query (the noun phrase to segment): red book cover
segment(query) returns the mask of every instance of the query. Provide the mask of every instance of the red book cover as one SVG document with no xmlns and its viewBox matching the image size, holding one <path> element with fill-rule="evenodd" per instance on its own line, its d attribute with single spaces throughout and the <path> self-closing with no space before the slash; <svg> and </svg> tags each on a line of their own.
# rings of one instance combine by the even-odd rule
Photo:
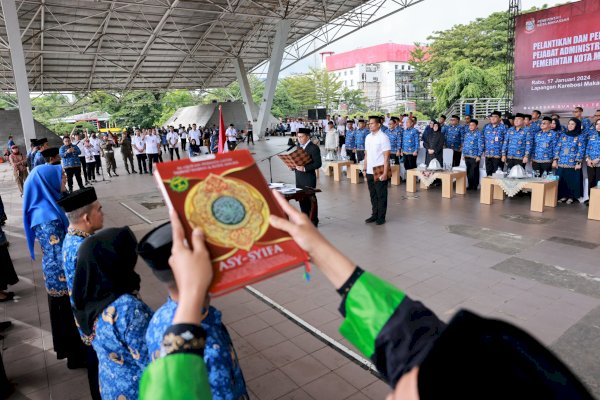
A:
<svg viewBox="0 0 600 400">
<path fill-rule="evenodd" d="M 286 217 L 268 187 L 267 183 L 248 150 L 236 151 L 155 164 L 155 177 L 169 207 L 175 209 L 183 224 L 188 241 L 195 226 L 203 229 L 214 269 L 214 280 L 209 292 L 214 296 L 223 294 L 301 265 L 309 259 L 307 255 L 288 234 L 269 225 L 269 214 Z"/>
</svg>

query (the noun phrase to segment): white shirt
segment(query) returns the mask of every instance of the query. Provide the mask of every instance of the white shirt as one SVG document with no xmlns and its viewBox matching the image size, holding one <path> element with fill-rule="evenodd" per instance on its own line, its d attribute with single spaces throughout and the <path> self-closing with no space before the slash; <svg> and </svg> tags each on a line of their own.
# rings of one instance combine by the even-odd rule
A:
<svg viewBox="0 0 600 400">
<path fill-rule="evenodd" d="M 226 136 L 228 141 L 232 141 L 233 142 L 237 141 L 237 132 L 235 128 L 229 127 L 226 131 Z"/>
<path fill-rule="evenodd" d="M 403 117 L 402 121 L 404 129 L 407 129 L 407 126 L 408 116 L 404 116 L 406 117 Z"/>
<path fill-rule="evenodd" d="M 92 146 L 93 154 L 96 155 L 100 155 L 101 147 L 100 149 L 101 140 L 98 138 L 92 138 L 90 139 L 90 143 Z"/>
<path fill-rule="evenodd" d="M 170 148 L 176 148 L 179 142 L 179 134 L 175 132 L 168 132 L 166 136 L 166 138 Z"/>
<path fill-rule="evenodd" d="M 148 135 L 144 138 L 144 142 L 146 146 L 146 154 L 158 154 L 159 152 L 160 138 L 156 135 Z"/>
<path fill-rule="evenodd" d="M 78 147 L 81 153 L 79 156 L 80 157 L 84 157 L 84 148 L 85 150 L 84 141 L 82 140 L 80 140 L 76 142 L 75 141 L 71 143 L 74 143 L 72 144 Z"/>
<path fill-rule="evenodd" d="M 386 115 L 383 125 L 387 127 L 389 126 L 389 123 L 391 119 L 391 117 L 387 116 Z"/>
<path fill-rule="evenodd" d="M 370 133 L 366 136 L 365 145 L 367 167 L 366 174 L 373 174 L 373 167 L 384 165 L 384 151 L 391 151 L 391 147 L 389 139 L 386 134 L 380 131 Z"/>
<path fill-rule="evenodd" d="M 192 130 L 194 129 L 190 130 L 188 135 L 189 137 L 190 143 L 192 139 L 195 139 L 197 145 L 198 143 L 199 145 L 200 141 L 201 134 L 200 130 Z"/>
<path fill-rule="evenodd" d="M 181 139 L 187 139 L 188 135 L 186 130 L 184 128 L 180 128 L 179 130 L 179 134 Z"/>
<path fill-rule="evenodd" d="M 95 162 L 95 160 L 92 147 L 85 147 L 84 145 L 84 150 L 82 154 L 84 154 L 86 163 L 91 163 Z"/>
<path fill-rule="evenodd" d="M 144 154 L 143 150 L 144 146 L 144 141 L 142 136 L 137 136 L 137 135 L 132 137 L 132 147 L 134 155 L 143 154 Z M 139 148 L 140 150 L 137 149 Z"/>
</svg>

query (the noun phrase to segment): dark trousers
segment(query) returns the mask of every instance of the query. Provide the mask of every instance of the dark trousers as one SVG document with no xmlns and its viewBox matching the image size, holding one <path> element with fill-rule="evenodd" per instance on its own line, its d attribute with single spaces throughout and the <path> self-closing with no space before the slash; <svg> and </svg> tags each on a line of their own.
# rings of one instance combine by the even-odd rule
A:
<svg viewBox="0 0 600 400">
<path fill-rule="evenodd" d="M 80 363 L 85 361 L 86 355 L 86 350 L 75 324 L 73 313 L 68 295 L 54 297 L 48 295 L 49 314 L 50 318 L 54 349 L 58 359 L 68 358 L 69 363 Z"/>
<path fill-rule="evenodd" d="M 67 177 L 67 182 L 69 191 L 73 191 L 73 177 L 75 177 L 80 190 L 81 189 L 84 189 L 84 185 L 81 176 L 81 167 L 68 167 L 70 168 L 65 168 L 65 170 Z"/>
<path fill-rule="evenodd" d="M 462 156 L 462 152 L 460 151 L 455 150 L 454 149 L 453 154 L 452 166 L 455 167 L 460 165 L 461 158 Z"/>
<path fill-rule="evenodd" d="M 247 142 L 249 145 L 251 141 L 253 145 L 254 143 L 253 135 L 252 131 L 248 131 L 247 138 Z"/>
<path fill-rule="evenodd" d="M 143 170 L 144 174 L 148 172 L 146 162 L 147 157 L 146 154 L 137 154 L 136 156 L 138 164 L 138 169 L 141 174 Z"/>
<path fill-rule="evenodd" d="M 395 153 L 391 153 L 393 154 L 390 154 L 390 161 L 392 161 L 393 159 L 394 164 L 400 165 L 399 164 L 399 158 Z"/>
<path fill-rule="evenodd" d="M 179 150 L 178 148 L 169 148 L 169 153 L 171 161 L 173 160 L 173 153 L 175 152 L 176 155 L 178 160 L 180 159 Z"/>
<path fill-rule="evenodd" d="M 91 345 L 86 346 L 86 361 L 88 377 L 88 381 L 92 400 L 101 400 L 101 397 L 99 389 L 99 380 L 98 375 L 99 371 L 98 366 L 99 362 L 95 351 Z"/>
<path fill-rule="evenodd" d="M 301 212 L 305 214 L 310 218 L 312 223 L 317 227 L 319 222 L 318 215 L 318 210 L 317 199 L 315 195 L 308 198 L 304 198 L 299 201 Z"/>
<path fill-rule="evenodd" d="M 589 167 L 588 165 L 587 169 L 588 181 L 589 190 L 597 186 L 598 182 L 600 179 L 600 167 Z M 588 195 L 590 194 L 589 192 Z"/>
<path fill-rule="evenodd" d="M 476 161 L 476 158 L 469 157 L 465 157 L 465 161 L 467 169 L 468 190 L 477 190 L 479 185 L 480 177 L 480 173 L 479 169 L 480 161 Z"/>
<path fill-rule="evenodd" d="M 359 163 L 363 161 L 364 159 L 364 150 L 356 150 L 356 161 Z"/>
<path fill-rule="evenodd" d="M 186 140 L 185 138 L 181 138 L 181 148 L 184 152 L 186 149 Z"/>
<path fill-rule="evenodd" d="M 382 181 L 374 181 L 374 174 L 367 174 L 367 180 L 370 197 L 372 208 L 372 212 L 371 216 L 377 219 L 376 221 L 384 222 L 385 220 L 387 208 L 388 186 L 388 180 Z"/>
<path fill-rule="evenodd" d="M 151 175 L 153 171 L 152 169 L 153 163 L 158 163 L 159 161 L 159 157 L 158 153 L 147 153 L 148 160 L 148 164 L 149 172 Z"/>
<path fill-rule="evenodd" d="M 532 168 L 535 172 L 536 170 L 541 177 L 545 171 L 547 175 L 548 174 L 551 173 L 553 169 L 552 168 L 552 162 L 544 163 L 542 163 L 532 162 Z M 588 171 L 589 173 L 589 168 Z"/>
<path fill-rule="evenodd" d="M 95 164 L 96 174 L 100 174 L 100 168 L 102 167 L 101 160 L 101 156 L 99 155 L 94 155 L 95 160 Z"/>
<path fill-rule="evenodd" d="M 503 169 L 504 165 L 500 158 L 494 158 L 486 157 L 485 160 L 486 175 L 488 176 L 492 176 L 492 174 L 496 172 L 498 168 Z"/>
<path fill-rule="evenodd" d="M 228 150 L 231 151 L 235 150 L 235 149 L 237 145 L 237 141 L 227 141 Z"/>
<path fill-rule="evenodd" d="M 81 171 L 83 175 L 85 182 L 87 183 L 88 180 L 87 175 L 87 164 L 85 160 L 85 156 L 80 156 L 79 158 L 81 166 Z"/>
<path fill-rule="evenodd" d="M 507 169 L 509 172 L 511 168 L 517 165 L 519 165 L 525 168 L 525 164 L 522 161 L 522 159 L 507 159 L 506 166 L 507 164 Z"/>
<path fill-rule="evenodd" d="M 417 156 L 415 156 L 411 154 L 404 154 L 403 157 L 403 162 L 405 169 L 406 170 L 413 169 L 417 168 Z"/>
<path fill-rule="evenodd" d="M 95 180 L 95 162 L 88 162 L 86 165 L 87 173 L 86 171 L 87 177 L 87 181 L 90 181 Z"/>
<path fill-rule="evenodd" d="M 136 172 L 134 166 L 133 157 L 133 153 L 129 152 L 130 153 L 122 153 L 123 161 L 124 159 L 125 168 L 128 174 L 130 172 L 128 164 L 128 161 L 131 167 L 131 172 Z"/>
<path fill-rule="evenodd" d="M 346 150 L 346 155 L 351 162 L 356 163 L 356 155 L 353 150 L 349 149 Z"/>
</svg>

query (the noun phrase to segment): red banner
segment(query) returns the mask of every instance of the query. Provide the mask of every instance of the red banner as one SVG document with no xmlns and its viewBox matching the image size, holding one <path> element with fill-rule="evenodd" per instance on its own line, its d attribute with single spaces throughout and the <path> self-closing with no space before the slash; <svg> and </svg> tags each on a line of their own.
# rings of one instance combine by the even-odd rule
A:
<svg viewBox="0 0 600 400">
<path fill-rule="evenodd" d="M 516 19 L 515 56 L 515 81 L 514 108 L 518 111 L 529 111 L 536 109 L 546 112 L 570 111 L 574 106 L 582 106 L 588 115 L 600 106 L 600 0 L 581 0 L 581 1 L 521 15 Z"/>
</svg>

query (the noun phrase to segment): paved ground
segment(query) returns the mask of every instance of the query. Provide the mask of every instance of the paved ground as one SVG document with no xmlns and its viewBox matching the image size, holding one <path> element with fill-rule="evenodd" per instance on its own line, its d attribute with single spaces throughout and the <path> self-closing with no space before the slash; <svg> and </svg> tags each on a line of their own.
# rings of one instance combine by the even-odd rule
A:
<svg viewBox="0 0 600 400">
<path fill-rule="evenodd" d="M 362 223 L 370 214 L 366 184 L 351 185 L 348 180 L 338 182 L 321 174 L 319 184 L 323 192 L 319 197 L 321 231 L 361 266 L 388 279 L 447 319 L 459 308 L 468 308 L 484 315 L 505 319 L 525 328 L 560 354 L 599 396 L 600 382 L 600 223 L 586 220 L 586 207 L 582 205 L 560 205 L 541 214 L 529 212 L 529 198 L 518 198 L 488 206 L 479 204 L 477 193 L 442 200 L 440 188 L 407 195 L 404 184 L 390 189 L 388 223 L 380 227 Z M 213 304 L 221 309 L 236 346 L 253 399 L 383 399 L 388 390 L 385 384 L 247 291 L 242 290 L 214 300 Z M 16 399 L 89 399 L 85 371 L 69 371 L 63 361 L 57 361 L 52 351 L 47 304 L 39 262 L 31 262 L 27 254 L 20 213 L 21 202 L 6 165 L 0 164 L 0 190 L 9 219 L 6 231 L 11 242 L 10 251 L 22 282 L 11 288 L 19 295 L 15 302 L 0 304 L 0 320 L 11 319 L 15 326 L 4 333 L 3 356 L 8 375 L 17 385 Z M 339 298 L 316 270 L 310 283 L 303 281 L 301 270 L 295 270 L 256 285 L 256 289 L 324 333 L 346 345 L 337 331 L 341 319 L 337 311 Z M 119 176 L 109 183 L 95 184 L 106 213 L 105 226 L 129 225 L 139 237 L 166 218 L 166 212 L 151 177 L 137 175 L 127 176 L 119 158 Z M 165 300 L 165 291 L 140 260 L 137 270 L 142 276 L 142 297 L 154 309 Z M 286 148 L 286 140 L 275 138 L 257 144 L 253 151 L 257 160 Z M 274 181 L 291 181 L 293 177 L 278 160 L 273 160 Z M 268 175 L 268 163 L 261 162 L 261 170 Z"/>
</svg>

